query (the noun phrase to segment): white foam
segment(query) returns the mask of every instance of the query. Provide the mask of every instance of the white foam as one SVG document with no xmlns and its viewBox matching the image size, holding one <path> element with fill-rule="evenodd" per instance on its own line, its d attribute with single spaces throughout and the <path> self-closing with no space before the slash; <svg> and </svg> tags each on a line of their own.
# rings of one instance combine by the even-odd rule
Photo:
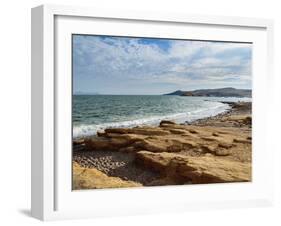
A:
<svg viewBox="0 0 281 226">
<path fill-rule="evenodd" d="M 81 125 L 73 127 L 73 137 L 75 138 L 88 136 L 92 135 L 96 135 L 97 131 L 106 129 L 107 128 L 116 128 L 129 127 L 129 128 L 141 125 L 154 125 L 158 124 L 162 120 L 173 120 L 177 122 L 177 123 L 181 123 L 187 121 L 192 121 L 203 118 L 217 115 L 226 111 L 230 108 L 229 105 L 218 102 L 212 102 L 212 106 L 189 112 L 173 114 L 161 116 L 155 116 L 139 119 L 127 121 L 118 122 L 106 123 L 95 125 Z"/>
</svg>

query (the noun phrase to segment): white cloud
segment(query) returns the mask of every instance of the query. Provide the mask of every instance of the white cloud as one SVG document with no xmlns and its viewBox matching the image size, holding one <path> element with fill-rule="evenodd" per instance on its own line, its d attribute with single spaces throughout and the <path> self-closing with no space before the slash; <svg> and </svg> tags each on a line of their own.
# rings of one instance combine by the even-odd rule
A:
<svg viewBox="0 0 281 226">
<path fill-rule="evenodd" d="M 140 39 L 118 38 L 101 38 L 97 36 L 75 36 L 74 41 L 74 76 L 77 77 L 76 82 L 83 78 L 115 79 L 122 79 L 123 81 L 131 79 L 136 80 L 140 79 L 153 83 L 158 82 L 182 85 L 185 83 L 189 86 L 192 84 L 197 84 L 214 85 L 220 82 L 222 86 L 230 86 L 233 84 L 245 86 L 250 84 L 251 70 L 251 44 L 246 44 L 196 41 L 169 41 L 169 46 L 165 50 L 153 42 L 149 43 L 142 43 Z"/>
</svg>

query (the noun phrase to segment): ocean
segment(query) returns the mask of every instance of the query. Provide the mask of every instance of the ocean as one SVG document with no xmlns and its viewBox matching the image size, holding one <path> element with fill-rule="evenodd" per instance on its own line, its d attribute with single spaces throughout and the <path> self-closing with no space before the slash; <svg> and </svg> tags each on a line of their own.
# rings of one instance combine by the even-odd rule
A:
<svg viewBox="0 0 281 226">
<path fill-rule="evenodd" d="M 132 127 L 140 125 L 156 125 L 162 120 L 173 120 L 179 123 L 181 123 L 219 114 L 228 110 L 230 106 L 218 101 L 229 101 L 233 102 L 240 101 L 251 101 L 251 98 L 234 98 L 200 97 L 189 97 L 160 95 L 73 95 L 73 110 L 72 114 L 73 126 L 73 138 L 83 137 L 91 135 L 95 135 L 98 130 L 102 130 L 106 128 L 123 127 Z"/>
</svg>

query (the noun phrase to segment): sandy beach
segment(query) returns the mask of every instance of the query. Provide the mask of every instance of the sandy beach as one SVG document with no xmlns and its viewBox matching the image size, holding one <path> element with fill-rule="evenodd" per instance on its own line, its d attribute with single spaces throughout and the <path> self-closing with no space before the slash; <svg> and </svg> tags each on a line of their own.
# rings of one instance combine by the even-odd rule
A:
<svg viewBox="0 0 281 226">
<path fill-rule="evenodd" d="M 251 129 L 251 102 L 239 102 L 235 103 L 223 102 L 232 107 L 227 112 L 211 117 L 201 119 L 188 123 L 177 124 L 172 121 L 163 121 L 157 126 L 142 126 L 131 128 L 109 128 L 97 133 L 97 135 L 73 140 L 73 190 L 85 189 L 154 186 L 210 183 L 239 182 L 251 181 L 252 142 Z"/>
</svg>

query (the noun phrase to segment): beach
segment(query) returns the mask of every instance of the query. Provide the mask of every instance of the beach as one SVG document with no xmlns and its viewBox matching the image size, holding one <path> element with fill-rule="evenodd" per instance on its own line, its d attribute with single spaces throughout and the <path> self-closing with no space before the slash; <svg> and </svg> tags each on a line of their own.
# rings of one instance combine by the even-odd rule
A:
<svg viewBox="0 0 281 226">
<path fill-rule="evenodd" d="M 252 138 L 251 129 L 252 125 L 251 108 L 251 102 L 221 102 L 223 106 L 228 105 L 222 112 L 218 111 L 209 117 L 202 117 L 186 122 L 180 122 L 170 119 L 162 119 L 160 123 L 149 125 L 138 125 L 108 128 L 99 131 L 94 135 L 89 135 L 82 137 L 74 137 L 73 142 L 73 190 L 86 189 L 111 188 L 193 184 L 235 182 L 247 182 L 252 180 Z"/>
</svg>

